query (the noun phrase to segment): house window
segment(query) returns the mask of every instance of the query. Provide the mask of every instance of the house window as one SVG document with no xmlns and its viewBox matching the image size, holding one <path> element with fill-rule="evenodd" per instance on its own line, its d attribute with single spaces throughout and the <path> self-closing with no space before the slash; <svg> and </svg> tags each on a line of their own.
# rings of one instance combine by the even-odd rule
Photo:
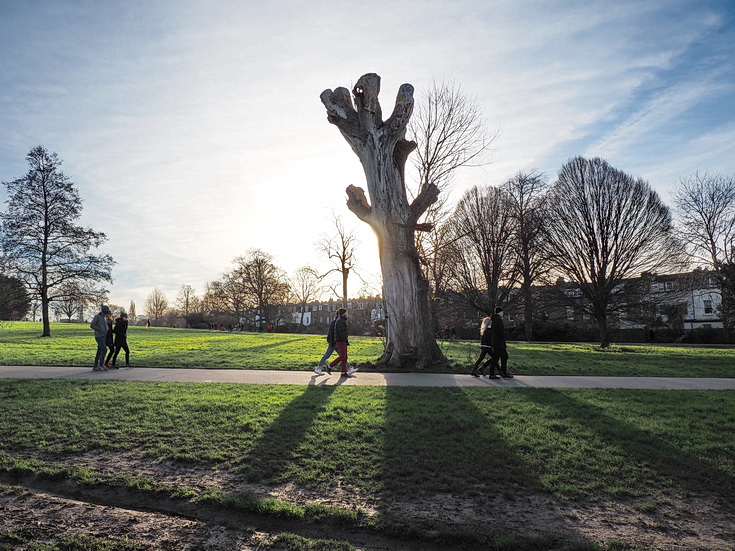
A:
<svg viewBox="0 0 735 551">
<path fill-rule="evenodd" d="M 704 310 L 705 314 L 711 314 L 713 313 L 712 302 L 711 300 L 704 300 L 703 302 L 704 306 Z"/>
<path fill-rule="evenodd" d="M 673 285 L 673 281 L 665 281 L 664 284 L 664 290 L 667 291 L 672 291 L 674 287 Z"/>
</svg>

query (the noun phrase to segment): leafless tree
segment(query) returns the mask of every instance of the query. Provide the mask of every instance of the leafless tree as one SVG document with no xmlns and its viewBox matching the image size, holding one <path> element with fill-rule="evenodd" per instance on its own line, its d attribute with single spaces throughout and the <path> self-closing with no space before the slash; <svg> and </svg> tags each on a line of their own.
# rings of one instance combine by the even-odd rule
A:
<svg viewBox="0 0 735 551">
<path fill-rule="evenodd" d="M 348 278 L 355 268 L 357 263 L 356 253 L 359 245 L 359 241 L 353 231 L 345 228 L 341 216 L 333 216 L 333 221 L 337 235 L 331 236 L 324 235 L 317 244 L 317 249 L 328 258 L 334 267 L 320 276 L 323 280 L 333 273 L 339 273 L 341 280 L 341 286 L 342 306 L 346 308 L 348 301 Z"/>
<path fill-rule="evenodd" d="M 159 318 L 164 317 L 168 310 L 168 301 L 164 293 L 159 288 L 154 288 L 148 296 L 145 302 L 145 307 L 146 315 L 151 318 L 154 318 L 154 323 L 157 327 Z"/>
<path fill-rule="evenodd" d="M 200 299 L 197 295 L 195 290 L 191 285 L 183 284 L 180 288 L 175 303 L 176 306 L 185 318 L 199 309 L 200 303 Z"/>
<path fill-rule="evenodd" d="M 447 247 L 451 252 L 451 286 L 461 300 L 473 308 L 491 316 L 496 305 L 507 305 L 511 290 L 518 280 L 518 264 L 513 241 L 515 220 L 512 215 L 509 194 L 499 187 L 487 186 L 483 188 L 474 187 L 466 192 L 458 203 L 448 222 L 451 239 Z"/>
<path fill-rule="evenodd" d="M 735 311 L 735 282 L 729 274 L 735 273 L 732 267 L 735 263 L 735 177 L 726 177 L 718 173 L 710 174 L 705 172 L 691 175 L 680 180 L 674 194 L 674 198 L 681 235 L 690 247 L 694 259 L 715 272 L 722 294 L 722 310 L 724 315 L 726 332 L 733 326 L 732 318 Z"/>
<path fill-rule="evenodd" d="M 303 325 L 303 321 L 305 309 L 308 303 L 315 300 L 321 295 L 322 291 L 321 278 L 318 272 L 312 267 L 305 266 L 298 269 L 295 273 L 292 279 L 292 287 L 294 295 L 301 308 L 300 324 Z"/>
<path fill-rule="evenodd" d="M 69 322 L 73 316 L 78 316 L 81 320 L 84 316 L 84 311 L 91 306 L 96 309 L 100 303 L 106 301 L 106 290 L 83 284 L 76 282 L 67 282 L 59 287 L 56 292 L 56 297 L 53 303 L 56 313 L 66 315 Z"/>
<path fill-rule="evenodd" d="M 336 126 L 359 158 L 365 172 L 369 201 L 363 189 L 350 185 L 347 189 L 347 206 L 358 218 L 369 225 L 377 235 L 383 280 L 383 294 L 387 313 L 386 322 L 386 349 L 379 362 L 402 368 L 423 369 L 435 363 L 447 361 L 435 341 L 429 306 L 429 285 L 421 270 L 415 240 L 415 233 L 419 219 L 439 197 L 439 188 L 434 182 L 423 185 L 414 199 L 409 203 L 405 182 L 405 164 L 409 155 L 416 147 L 416 143 L 405 139 L 407 126 L 413 110 L 413 86 L 405 83 L 400 87 L 392 114 L 384 122 L 379 100 L 380 78 L 377 74 L 364 74 L 357 82 L 352 91 L 352 99 L 349 91 L 343 87 L 322 92 L 320 98 L 327 111 L 328 121 Z"/>
<path fill-rule="evenodd" d="M 434 203 L 427 208 L 417 227 L 420 231 L 416 233 L 417 247 L 425 274 L 435 295 L 441 295 L 445 279 L 444 260 L 447 256 L 441 252 L 446 236 L 440 230 L 449 214 L 447 203 L 452 182 L 459 168 L 466 167 L 478 167 L 490 163 L 491 147 L 497 135 L 488 133 L 485 117 L 475 100 L 468 97 L 459 85 L 453 82 L 432 83 L 431 88 L 423 95 L 408 126 L 408 136 L 418 144 L 413 161 L 418 183 L 416 196 L 433 184 L 442 192 Z"/>
<path fill-rule="evenodd" d="M 25 281 L 31 294 L 40 300 L 43 328 L 42 337 L 50 337 L 49 305 L 57 296 L 57 291 L 64 283 L 107 282 L 112 280 L 110 271 L 114 262 L 109 255 L 97 255 L 90 252 L 106 241 L 106 234 L 73 224 L 81 217 L 82 202 L 74 183 L 60 170 L 61 162 L 56 153 L 50 153 L 41 145 L 30 150 L 26 158 L 30 169 L 24 177 L 3 184 L 7 187 L 9 196 L 7 213 L 0 213 L 0 244 L 6 267 L 10 273 Z"/>
<path fill-rule="evenodd" d="M 135 303 L 132 299 L 130 302 L 128 313 L 130 318 L 130 320 L 134 322 L 136 319 L 136 307 Z"/>
<path fill-rule="evenodd" d="M 703 263 L 715 271 L 725 262 L 735 262 L 735 178 L 726 178 L 720 174 L 696 173 L 680 180 L 673 195 L 682 238 L 689 244 L 696 260 Z"/>
<path fill-rule="evenodd" d="M 670 210 L 645 180 L 634 178 L 612 167 L 603 159 L 576 157 L 567 162 L 561 169 L 550 191 L 548 206 L 547 231 L 548 247 L 553 256 L 555 267 L 561 274 L 578 285 L 587 301 L 587 309 L 598 323 L 602 348 L 610 345 L 607 329 L 607 315 L 623 308 L 632 291 L 626 283 L 646 271 L 654 272 L 671 269 L 679 269 L 683 264 L 683 244 L 675 238 Z"/>
<path fill-rule="evenodd" d="M 532 295 L 532 286 L 550 270 L 550 260 L 548 252 L 543 242 L 544 236 L 543 230 L 545 201 L 546 177 L 535 171 L 519 172 L 503 184 L 502 189 L 507 193 L 509 210 L 514 223 L 514 229 L 512 245 L 515 250 L 520 280 L 520 299 L 524 313 L 524 331 L 526 340 L 533 339 L 533 319 L 534 305 Z"/>
</svg>

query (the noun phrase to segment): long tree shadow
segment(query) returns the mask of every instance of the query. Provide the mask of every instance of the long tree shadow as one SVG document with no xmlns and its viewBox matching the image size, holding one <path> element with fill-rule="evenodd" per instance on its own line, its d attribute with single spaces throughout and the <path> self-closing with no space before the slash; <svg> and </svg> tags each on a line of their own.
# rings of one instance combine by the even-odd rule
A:
<svg viewBox="0 0 735 551">
<path fill-rule="evenodd" d="M 619 477 L 619 488 L 631 488 L 639 490 L 651 487 L 663 489 L 668 485 L 673 489 L 696 495 L 708 492 L 733 507 L 732 497 L 735 493 L 735 480 L 733 476 L 694 454 L 686 451 L 676 443 L 676 436 L 666 435 L 666 422 L 662 423 L 657 433 L 637 427 L 610 414 L 608 409 L 589 401 L 578 398 L 592 393 L 597 397 L 607 397 L 609 403 L 619 402 L 622 396 L 644 396 L 655 397 L 655 393 L 666 392 L 669 398 L 672 391 L 627 391 L 610 390 L 576 391 L 545 389 L 528 389 L 523 392 L 526 399 L 532 400 L 546 408 L 554 408 L 561 419 L 572 420 L 610 450 L 619 460 L 614 471 L 596 474 L 601 477 Z M 678 414 L 681 404 L 667 399 L 663 407 L 669 410 L 675 424 L 685 422 Z M 642 419 L 655 414 L 642 397 L 641 411 L 629 411 L 635 418 Z M 732 429 L 720 427 L 724 436 L 723 445 L 731 449 L 733 442 Z M 685 391 L 688 397 L 692 397 L 694 391 Z M 729 423 L 733 424 L 732 414 Z"/>
<path fill-rule="evenodd" d="M 326 407 L 336 387 L 332 386 L 307 386 L 301 394 L 289 402 L 265 430 L 254 446 L 237 462 L 236 469 L 244 474 L 249 481 L 261 480 L 276 481 L 297 459 L 297 451 L 307 438 L 307 434 L 317 418 Z"/>
</svg>

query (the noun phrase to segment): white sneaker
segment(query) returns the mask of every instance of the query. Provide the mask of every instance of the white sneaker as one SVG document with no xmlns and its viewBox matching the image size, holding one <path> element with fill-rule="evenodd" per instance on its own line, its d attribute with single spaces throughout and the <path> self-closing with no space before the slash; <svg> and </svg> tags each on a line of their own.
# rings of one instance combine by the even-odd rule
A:
<svg viewBox="0 0 735 551">
<path fill-rule="evenodd" d="M 358 368 L 350 367 L 347 372 L 348 375 L 351 375 L 357 372 L 358 370 Z"/>
<path fill-rule="evenodd" d="M 323 371 L 318 367 L 314 369 L 314 372 L 318 375 L 322 375 L 323 373 Z"/>
</svg>

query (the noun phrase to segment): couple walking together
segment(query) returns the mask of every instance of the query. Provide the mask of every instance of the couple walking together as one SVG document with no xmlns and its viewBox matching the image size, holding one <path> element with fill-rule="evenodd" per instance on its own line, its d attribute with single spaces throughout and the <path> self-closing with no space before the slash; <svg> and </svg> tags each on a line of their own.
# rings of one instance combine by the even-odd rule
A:
<svg viewBox="0 0 735 551">
<path fill-rule="evenodd" d="M 492 379 L 498 379 L 497 370 L 502 378 L 513 378 L 513 375 L 508 372 L 507 367 L 508 356 L 505 335 L 502 307 L 496 307 L 493 316 L 483 318 L 480 326 L 481 342 L 481 349 L 479 358 L 475 363 L 471 372 L 472 377 L 477 377 L 485 375 L 485 368 L 489 366 L 490 370 L 488 377 Z M 489 355 L 490 357 L 482 363 L 484 358 Z"/>
<path fill-rule="evenodd" d="M 344 308 L 339 308 L 329 326 L 327 337 L 328 346 L 318 365 L 314 370 L 317 375 L 323 375 L 322 367 L 326 367 L 327 372 L 331 374 L 332 370 L 337 364 L 341 364 L 341 376 L 346 377 L 355 373 L 358 369 L 348 365 L 348 349 L 349 343 L 348 339 L 347 310 Z M 326 363 L 336 349 L 338 357 L 330 363 Z"/>
<path fill-rule="evenodd" d="M 118 355 L 121 350 L 125 350 L 126 367 L 131 367 L 129 357 L 130 352 L 127 342 L 128 316 L 125 312 L 121 312 L 115 320 L 114 329 L 112 315 L 108 306 L 102 304 L 100 313 L 95 315 L 90 325 L 94 331 L 97 348 L 93 370 L 96 371 L 104 371 L 112 369 L 117 369 L 116 362 Z M 109 350 L 106 357 L 104 356 L 108 348 Z"/>
</svg>

